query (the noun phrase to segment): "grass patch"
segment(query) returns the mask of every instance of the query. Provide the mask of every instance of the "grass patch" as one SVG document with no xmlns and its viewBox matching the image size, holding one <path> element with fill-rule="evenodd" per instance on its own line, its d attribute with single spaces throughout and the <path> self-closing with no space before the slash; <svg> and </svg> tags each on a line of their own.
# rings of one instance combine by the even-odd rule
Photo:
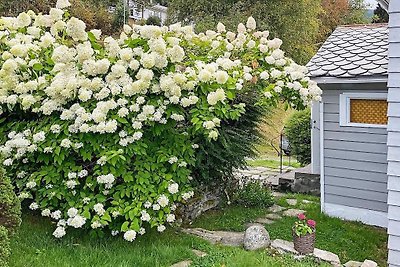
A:
<svg viewBox="0 0 400 267">
<path fill-rule="evenodd" d="M 86 267 L 106 267 L 110 266 L 123 267 L 127 266 L 154 267 L 169 266 L 177 262 L 189 259 L 193 260 L 192 266 L 201 267 L 243 267 L 292 266 L 296 267 L 331 266 L 324 263 L 319 265 L 312 260 L 297 261 L 288 256 L 275 255 L 272 251 L 266 250 L 249 252 L 239 248 L 234 248 L 212 245 L 205 241 L 170 228 L 162 234 L 152 231 L 144 236 L 140 237 L 132 243 L 127 242 L 118 237 L 91 238 L 88 234 L 78 231 L 68 230 L 68 234 L 64 239 L 56 240 L 51 234 L 55 227 L 48 219 L 28 213 L 23 216 L 23 221 L 20 231 L 13 239 L 11 244 L 12 252 L 10 263 L 10 267 L 69 267 L 73 266 Z M 371 259 L 375 261 L 381 266 L 387 266 L 387 235 L 384 229 L 368 226 L 355 222 L 347 222 L 321 214 L 319 204 L 319 198 L 304 195 L 290 194 L 287 198 L 295 198 L 299 201 L 297 207 L 306 210 L 309 217 L 317 220 L 317 247 L 338 254 L 343 263 L 349 260 L 362 261 L 366 259 Z M 209 211 L 194 222 L 190 227 L 200 227 L 211 230 L 224 230 L 241 231 L 245 230 L 244 225 L 268 213 L 265 208 L 248 208 L 232 205 L 216 210 Z M 291 240 L 291 228 L 295 218 L 285 217 L 271 225 L 265 225 L 273 240 L 277 238 Z M 207 252 L 208 256 L 201 258 L 197 258 L 190 249 L 197 249 Z M 277 204 L 289 207 L 283 198 L 277 200 Z M 302 203 L 304 199 L 315 202 L 310 204 Z"/>
<path fill-rule="evenodd" d="M 256 167 L 265 167 L 273 169 L 279 169 L 280 167 L 280 162 L 279 160 L 267 159 L 259 159 L 255 160 L 248 160 L 247 162 L 249 166 Z M 286 160 L 283 161 L 283 167 L 288 166 L 292 167 L 297 168 L 301 167 L 301 164 L 294 160 L 294 159 L 290 161 L 290 162 Z"/>
<path fill-rule="evenodd" d="M 12 255 L 10 261 L 10 267 L 70 267 L 74 266 L 85 267 L 107 267 L 111 266 L 120 267 L 136 266 L 141 267 L 154 267 L 169 266 L 177 262 L 189 259 L 194 260 L 191 266 L 202 267 L 215 267 L 219 266 L 234 267 L 244 267 L 248 266 L 257 267 L 277 267 L 286 266 L 301 267 L 330 266 L 326 264 L 320 265 L 309 259 L 302 261 L 297 261 L 288 256 L 276 255 L 266 250 L 249 252 L 242 249 L 211 245 L 207 242 L 198 238 L 181 233 L 173 229 L 169 229 L 165 232 L 160 234 L 153 231 L 139 238 L 132 243 L 127 242 L 118 237 L 91 238 L 82 232 L 70 230 L 65 239 L 57 240 L 51 236 L 54 228 L 48 220 L 37 215 L 27 214 L 23 216 L 23 223 L 19 232 L 12 242 Z M 197 258 L 190 249 L 198 249 L 210 254 L 203 258 Z M 244 221 L 243 217 L 235 223 L 229 225 L 237 229 L 240 222 Z M 255 216 L 261 214 L 261 211 L 253 211 L 246 214 Z M 217 219 L 211 216 L 209 221 Z M 227 216 L 234 216 L 230 211 Z M 214 224 L 215 228 L 220 225 Z"/>
<path fill-rule="evenodd" d="M 192 225 L 192 227 L 197 227 L 212 230 L 221 230 L 240 231 L 244 231 L 246 223 L 256 219 L 265 214 L 265 208 L 250 208 L 239 206 L 234 205 L 230 206 L 227 206 L 220 209 L 212 210 L 209 211 L 198 218 L 196 220 Z"/>
<path fill-rule="evenodd" d="M 298 204 L 296 207 L 307 211 L 307 216 L 317 221 L 317 234 L 316 247 L 336 253 L 344 263 L 350 260 L 362 261 L 369 259 L 376 261 L 379 266 L 387 266 L 387 237 L 386 230 L 381 228 L 369 226 L 356 222 L 343 221 L 337 218 L 332 218 L 325 215 L 320 212 L 319 198 L 300 194 L 290 194 L 286 198 L 297 198 Z M 194 226 L 212 230 L 230 230 L 237 231 L 244 230 L 243 225 L 247 222 L 251 222 L 255 219 L 268 213 L 267 209 L 253 208 L 242 208 L 234 206 L 229 206 L 221 210 L 210 211 L 201 217 L 194 224 Z M 291 227 L 297 218 L 283 217 L 284 218 L 270 225 L 265 225 L 272 239 L 278 239 L 292 240 Z M 289 207 L 284 197 L 276 201 L 278 205 Z M 309 204 L 302 203 L 303 200 L 314 201 Z"/>
<path fill-rule="evenodd" d="M 299 201 L 296 207 L 307 211 L 306 216 L 317 221 L 317 234 L 316 247 L 330 251 L 337 254 L 344 263 L 350 260 L 363 261 L 366 259 L 371 259 L 377 262 L 379 266 L 387 266 L 387 236 L 386 229 L 365 225 L 359 222 L 344 221 L 337 218 L 330 217 L 320 212 L 319 198 L 307 197 L 297 194 L 288 195 L 289 198 L 295 198 Z M 285 229 L 290 229 L 296 219 L 287 217 L 277 223 L 268 226 L 268 230 L 273 238 L 279 238 L 288 240 L 292 239 L 291 232 Z M 289 207 L 285 199 L 281 199 L 277 201 L 279 205 Z M 305 199 L 315 201 L 311 204 L 305 204 L 301 202 Z"/>
</svg>

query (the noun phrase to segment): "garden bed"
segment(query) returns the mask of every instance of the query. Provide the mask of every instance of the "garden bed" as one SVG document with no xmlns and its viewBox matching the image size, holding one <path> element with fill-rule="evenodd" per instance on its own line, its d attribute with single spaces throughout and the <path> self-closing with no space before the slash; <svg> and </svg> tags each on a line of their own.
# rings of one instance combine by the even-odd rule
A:
<svg viewBox="0 0 400 267">
<path fill-rule="evenodd" d="M 169 266 L 177 262 L 189 259 L 193 261 L 192 266 L 307 266 L 330 266 L 314 263 L 310 258 L 300 261 L 292 259 L 291 256 L 281 256 L 269 250 L 248 252 L 240 248 L 235 248 L 213 245 L 201 239 L 184 234 L 174 229 L 170 229 L 160 235 L 154 231 L 137 239 L 135 243 L 127 243 L 120 239 L 109 236 L 102 238 L 95 238 L 75 232 L 63 240 L 56 240 L 51 235 L 52 227 L 49 221 L 31 214 L 23 215 L 23 223 L 20 231 L 12 243 L 12 255 L 10 263 L 10 267 L 31 266 L 50 267 L 57 266 L 61 267 L 68 266 L 144 266 Z M 386 248 L 387 236 L 384 229 L 367 226 L 354 222 L 345 222 L 338 219 L 327 217 L 319 212 L 318 198 L 301 195 L 289 195 L 290 198 L 296 198 L 298 203 L 296 207 L 306 210 L 308 215 L 318 221 L 317 232 L 317 247 L 336 253 L 342 261 L 372 259 L 382 266 L 386 266 Z M 212 210 L 203 215 L 195 221 L 191 227 L 200 227 L 211 230 L 244 231 L 246 223 L 251 222 L 268 213 L 266 209 L 256 208 L 246 208 L 232 205 L 219 210 Z M 277 238 L 291 240 L 290 228 L 295 219 L 291 217 L 284 217 L 272 224 L 265 225 L 273 240 Z M 197 249 L 207 253 L 207 257 L 197 257 L 191 249 Z M 281 198 L 277 201 L 279 205 L 289 207 L 285 199 Z M 302 200 L 313 201 L 306 204 Z"/>
</svg>

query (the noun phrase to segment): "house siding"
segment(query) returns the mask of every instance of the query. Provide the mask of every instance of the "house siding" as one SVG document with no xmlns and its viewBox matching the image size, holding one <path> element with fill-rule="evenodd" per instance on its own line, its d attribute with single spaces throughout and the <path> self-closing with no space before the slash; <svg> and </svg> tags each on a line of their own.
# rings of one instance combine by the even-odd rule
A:
<svg viewBox="0 0 400 267">
<path fill-rule="evenodd" d="M 324 157 L 324 193 L 325 203 L 386 213 L 388 209 L 387 204 L 388 195 L 387 190 L 387 128 L 347 127 L 339 126 L 340 114 L 340 94 L 344 92 L 381 93 L 387 92 L 387 85 L 383 83 L 373 85 L 361 85 L 363 84 L 328 86 L 320 85 L 323 90 L 322 100 L 324 104 L 324 117 L 323 115 L 324 139 L 323 151 Z"/>
<path fill-rule="evenodd" d="M 388 241 L 389 254 L 388 259 L 389 267 L 400 267 L 400 124 L 400 38 L 400 1 L 392 1 L 389 6 L 389 62 L 388 99 L 389 105 L 388 114 L 389 118 L 388 129 L 388 201 L 388 217 L 389 221 L 388 225 L 389 243 Z"/>
</svg>

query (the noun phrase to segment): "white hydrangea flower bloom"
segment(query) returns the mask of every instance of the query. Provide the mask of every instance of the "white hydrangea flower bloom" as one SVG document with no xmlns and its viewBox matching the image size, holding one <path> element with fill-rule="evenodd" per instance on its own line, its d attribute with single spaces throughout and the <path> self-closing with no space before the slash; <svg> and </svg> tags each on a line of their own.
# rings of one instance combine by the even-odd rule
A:
<svg viewBox="0 0 400 267">
<path fill-rule="evenodd" d="M 54 232 L 53 231 L 53 236 L 56 238 L 60 238 L 64 236 L 66 234 L 65 227 L 61 226 L 58 226 Z"/>
<path fill-rule="evenodd" d="M 136 239 L 136 235 L 137 235 L 136 231 L 132 230 L 128 230 L 128 231 L 124 233 L 124 239 L 130 242 L 134 241 Z"/>
<path fill-rule="evenodd" d="M 176 183 L 171 183 L 173 184 L 169 184 L 168 189 L 168 190 L 171 194 L 175 194 L 179 192 L 179 185 Z"/>
<path fill-rule="evenodd" d="M 36 202 L 32 202 L 29 206 L 29 209 L 33 210 L 37 210 L 39 207 L 39 206 Z"/>
<path fill-rule="evenodd" d="M 56 7 L 56 8 L 60 9 L 64 9 L 72 5 L 70 3 L 68 0 L 57 0 Z"/>
<path fill-rule="evenodd" d="M 164 225 L 160 225 L 158 226 L 157 227 L 157 231 L 160 232 L 164 232 L 166 228 Z"/>
</svg>

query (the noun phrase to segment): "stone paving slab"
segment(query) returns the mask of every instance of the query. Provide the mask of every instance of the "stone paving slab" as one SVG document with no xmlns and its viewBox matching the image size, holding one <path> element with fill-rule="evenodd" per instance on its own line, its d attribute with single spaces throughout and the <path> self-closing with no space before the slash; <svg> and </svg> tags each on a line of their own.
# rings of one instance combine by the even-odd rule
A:
<svg viewBox="0 0 400 267">
<path fill-rule="evenodd" d="M 264 217 L 271 220 L 278 220 L 282 219 L 282 216 L 281 216 L 277 214 L 271 213 L 272 214 L 268 214 Z"/>
<path fill-rule="evenodd" d="M 277 250 L 281 253 L 285 253 L 289 252 L 298 255 L 296 254 L 300 254 L 294 249 L 294 245 L 293 242 L 288 241 L 280 239 L 276 239 L 272 241 L 271 246 L 273 248 Z"/>
<path fill-rule="evenodd" d="M 265 224 L 272 224 L 276 222 L 272 220 L 267 218 L 259 218 L 255 220 L 256 223 Z"/>
<path fill-rule="evenodd" d="M 349 261 L 343 265 L 345 266 L 343 267 L 362 267 L 360 266 L 364 263 L 363 262 L 353 261 Z"/>
<path fill-rule="evenodd" d="M 379 265 L 375 262 L 370 260 L 366 260 L 362 263 L 361 267 L 376 267 Z"/>
<path fill-rule="evenodd" d="M 335 266 L 340 266 L 340 261 L 339 257 L 335 254 L 331 252 L 322 250 L 316 248 L 313 253 L 309 255 L 312 256 L 323 261 L 329 262 L 330 263 Z M 296 255 L 300 254 L 294 249 L 294 243 L 289 241 L 278 239 L 272 241 L 271 247 L 277 250 L 281 253 L 291 253 Z"/>
<path fill-rule="evenodd" d="M 324 261 L 329 262 L 336 265 L 340 264 L 340 260 L 338 256 L 339 255 L 337 255 L 333 253 L 328 251 L 322 250 L 316 248 L 314 251 L 313 256 Z"/>
<path fill-rule="evenodd" d="M 293 217 L 297 217 L 298 215 L 306 212 L 305 210 L 297 209 L 287 209 L 289 210 L 285 210 L 283 213 L 284 216 Z"/>
<path fill-rule="evenodd" d="M 184 228 L 186 229 L 182 229 L 182 232 L 189 234 L 195 235 L 204 239 L 208 241 L 213 244 L 221 244 L 229 246 L 241 246 L 243 243 L 244 237 L 244 233 L 242 232 L 238 232 L 216 231 L 209 231 L 204 229 L 198 228 Z"/>
<path fill-rule="evenodd" d="M 286 202 L 291 206 L 296 206 L 297 204 L 297 199 L 286 199 Z"/>
<path fill-rule="evenodd" d="M 192 261 L 188 260 L 184 261 L 182 261 L 175 264 L 171 265 L 171 267 L 189 267 L 191 265 Z"/>
<path fill-rule="evenodd" d="M 208 254 L 202 251 L 194 249 L 192 249 L 192 252 L 198 257 L 204 257 L 208 255 Z"/>
<path fill-rule="evenodd" d="M 286 209 L 286 208 L 275 204 L 274 205 L 268 208 L 268 211 L 275 213 L 281 212 L 282 211 Z"/>
</svg>

